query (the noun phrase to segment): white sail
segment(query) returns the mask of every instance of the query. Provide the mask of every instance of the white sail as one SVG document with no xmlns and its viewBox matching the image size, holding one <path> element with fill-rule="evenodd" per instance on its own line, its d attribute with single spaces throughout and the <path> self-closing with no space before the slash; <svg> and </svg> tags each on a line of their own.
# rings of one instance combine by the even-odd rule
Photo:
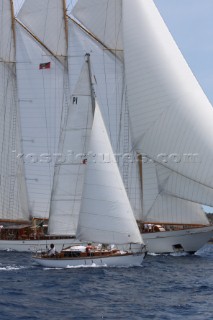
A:
<svg viewBox="0 0 213 320">
<path fill-rule="evenodd" d="M 72 15 L 73 15 L 92 33 L 103 43 L 111 50 L 115 50 L 118 55 L 122 56 L 122 51 L 123 47 L 122 40 L 122 0 L 114 0 L 110 1 L 106 0 L 101 1 L 99 0 L 89 0 L 91 1 L 83 0 L 79 0 L 76 5 L 72 11 Z"/>
<path fill-rule="evenodd" d="M 156 168 L 158 177 L 158 182 L 161 187 L 166 193 L 171 194 L 180 198 L 198 203 L 213 206 L 213 189 L 208 187 L 204 185 L 177 173 L 161 165 L 156 164 Z"/>
<path fill-rule="evenodd" d="M 26 187 L 24 176 L 23 161 L 16 158 L 16 153 L 21 152 L 20 128 L 17 89 L 15 55 L 15 32 L 12 21 L 12 3 L 9 1 L 0 1 L 0 24 L 1 28 L 0 47 L 0 112 L 1 116 L 0 121 L 0 143 L 1 147 L 0 174 L 0 220 L 16 220 L 25 221 L 29 220 L 29 214 Z"/>
<path fill-rule="evenodd" d="M 98 105 L 96 104 L 95 113 L 90 142 L 90 150 L 96 154 L 96 160 L 88 161 L 87 165 L 82 199 L 77 232 L 78 239 L 97 242 L 121 244 L 128 243 L 143 243 L 128 199 L 112 149 L 104 124 Z"/>
<path fill-rule="evenodd" d="M 124 181 L 133 210 L 137 219 L 139 219 L 141 215 L 141 195 L 140 182 L 138 174 L 138 164 L 128 158 L 132 148 L 131 137 L 131 133 L 129 129 L 129 123 L 128 106 L 126 107 L 127 100 L 125 96 L 124 69 L 123 63 L 111 53 L 106 50 L 103 46 L 99 44 L 91 37 L 83 31 L 74 23 L 70 20 L 69 25 L 69 67 L 70 89 L 72 93 L 78 78 L 82 61 L 86 52 L 91 52 L 90 56 L 93 73 L 93 85 L 95 89 L 96 97 L 99 102 L 104 121 L 112 146 L 114 152 L 122 175 L 125 178 Z"/>
<path fill-rule="evenodd" d="M 134 148 L 161 163 L 159 157 L 162 153 L 167 155 L 176 154 L 181 157 L 185 154 L 197 154 L 200 160 L 194 163 L 170 161 L 163 165 L 182 175 L 206 186 L 213 188 L 213 172 L 212 168 L 213 148 L 213 111 L 211 106 L 188 66 L 171 36 L 152 0 L 137 0 L 131 1 L 123 0 L 123 33 L 126 77 Z"/>
<path fill-rule="evenodd" d="M 64 17 L 65 13 L 64 0 L 35 0 L 25 0 L 18 14 L 18 19 L 56 56 L 66 56 L 67 45 L 66 42 L 65 21 Z"/>
<path fill-rule="evenodd" d="M 177 182 L 176 186 L 176 190 L 180 193 L 178 194 L 173 194 L 172 190 L 165 187 L 167 183 L 165 174 L 163 180 L 163 171 L 159 172 L 159 166 L 152 162 L 147 162 L 143 164 L 142 168 L 143 176 L 143 214 L 142 221 L 146 222 L 178 224 L 198 224 L 205 225 L 209 224 L 208 220 L 200 205 L 191 201 L 187 201 L 180 197 L 181 190 L 183 195 L 185 190 L 184 185 L 180 186 Z M 160 169 L 164 169 L 163 167 Z"/>
<path fill-rule="evenodd" d="M 44 217 L 48 218 L 49 214 L 50 197 L 51 191 L 55 160 L 60 161 L 61 157 L 58 153 L 58 140 L 60 131 L 62 112 L 62 107 L 67 104 L 66 81 L 64 66 L 46 51 L 27 31 L 18 24 L 16 26 L 17 49 L 17 68 L 18 86 L 20 110 L 23 152 L 19 156 L 16 152 L 16 156 L 24 160 L 25 164 L 26 180 L 31 214 L 35 217 Z M 48 68 L 41 69 L 40 66 L 44 61 L 49 62 Z"/>
<path fill-rule="evenodd" d="M 80 207 L 83 186 L 85 166 L 84 161 L 86 161 L 84 156 L 88 151 L 88 140 L 90 135 L 93 117 L 92 111 L 90 79 L 88 62 L 84 62 L 80 76 L 71 98 L 71 104 L 68 111 L 66 122 L 63 128 L 62 127 L 59 143 L 59 149 L 60 153 L 69 155 L 64 162 L 55 165 L 54 180 L 51 199 L 50 213 L 48 231 L 50 234 L 71 235 L 75 235 Z"/>
</svg>

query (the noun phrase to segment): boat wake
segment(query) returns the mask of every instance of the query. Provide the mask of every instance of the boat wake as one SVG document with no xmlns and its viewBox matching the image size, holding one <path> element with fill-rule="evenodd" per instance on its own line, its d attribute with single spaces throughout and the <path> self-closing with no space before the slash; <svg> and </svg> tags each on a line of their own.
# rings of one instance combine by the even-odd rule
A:
<svg viewBox="0 0 213 320">
<path fill-rule="evenodd" d="M 14 271 L 24 269 L 27 267 L 23 266 L 0 266 L 0 271 L 13 271 L 16 270 Z"/>
</svg>

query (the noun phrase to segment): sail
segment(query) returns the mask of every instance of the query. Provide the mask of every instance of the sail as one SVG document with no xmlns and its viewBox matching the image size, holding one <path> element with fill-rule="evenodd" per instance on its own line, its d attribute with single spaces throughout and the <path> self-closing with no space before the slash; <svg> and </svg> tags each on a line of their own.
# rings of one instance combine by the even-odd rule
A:
<svg viewBox="0 0 213 320">
<path fill-rule="evenodd" d="M 194 224 L 205 225 L 209 224 L 208 220 L 200 205 L 191 201 L 186 200 L 180 197 L 181 193 L 184 195 L 186 193 L 187 185 L 179 185 L 177 182 L 175 186 L 177 193 L 173 193 L 172 189 L 166 188 L 167 183 L 166 174 L 161 169 L 168 170 L 162 167 L 160 168 L 154 162 L 150 161 L 148 162 L 144 162 L 142 167 L 143 177 L 143 214 L 142 221 L 145 222 L 161 223 L 180 224 Z"/>
<path fill-rule="evenodd" d="M 25 0 L 18 14 L 18 18 L 35 36 L 37 38 L 55 55 L 59 57 L 62 56 L 66 56 L 66 52 L 67 48 L 66 39 L 65 15 L 64 0 L 35 0 Z"/>
<path fill-rule="evenodd" d="M 117 244 L 132 243 L 142 243 L 142 239 L 130 204 L 123 183 L 112 149 L 104 124 L 98 105 L 96 104 L 94 120 L 92 129 L 89 149 L 96 155 L 96 159 L 88 162 L 86 166 L 86 171 L 81 206 L 79 217 L 78 227 L 76 235 L 78 239 L 83 240 L 105 243 L 113 243 Z"/>
<path fill-rule="evenodd" d="M 213 172 L 212 168 L 213 148 L 213 112 L 212 107 L 184 59 L 155 6 L 152 0 L 137 0 L 131 1 L 123 0 L 123 31 L 125 66 L 125 74 L 127 86 L 133 143 L 135 149 L 171 170 L 207 187 L 213 188 Z M 162 153 L 169 157 L 174 154 L 180 157 L 181 161 L 173 161 L 163 162 L 161 158 Z M 199 160 L 192 163 L 184 161 L 184 155 L 197 155 Z"/>
<path fill-rule="evenodd" d="M 64 66 L 52 56 L 48 52 L 45 48 L 38 43 L 22 26 L 17 23 L 16 27 L 17 49 L 16 47 L 17 70 L 18 88 L 19 96 L 21 129 L 22 135 L 21 137 L 22 141 L 23 149 L 21 153 L 16 152 L 16 156 L 24 161 L 26 176 L 26 181 L 29 198 L 30 211 L 32 216 L 37 217 L 48 218 L 49 214 L 50 199 L 55 161 L 62 159 L 58 152 L 58 142 L 62 118 L 62 111 L 68 103 L 67 102 L 68 93 L 66 87 L 67 80 Z M 49 68 L 39 68 L 44 61 L 49 62 Z"/>
<path fill-rule="evenodd" d="M 73 92 L 71 99 L 71 104 L 68 111 L 66 123 L 61 130 L 61 134 L 59 142 L 60 149 L 59 150 L 61 154 L 70 154 L 63 162 L 55 164 L 54 180 L 51 199 L 50 213 L 48 229 L 49 234 L 71 235 L 75 235 L 80 207 L 86 163 L 86 155 L 88 151 L 88 140 L 90 135 L 93 117 L 92 110 L 91 93 L 88 62 L 84 62 L 75 90 Z"/>
<path fill-rule="evenodd" d="M 123 45 L 122 42 L 122 0 L 114 0 L 110 1 L 106 0 L 90 0 L 89 2 L 86 0 L 79 0 L 72 11 L 72 15 L 77 18 L 80 22 L 104 44 L 111 50 L 115 51 L 119 56 L 122 56 Z"/>
<path fill-rule="evenodd" d="M 173 195 L 183 199 L 206 205 L 213 206 L 213 189 L 208 187 L 204 185 L 177 173 L 161 165 L 157 164 L 156 163 L 156 167 L 158 176 L 158 182 L 160 187 L 166 192 Z"/>
<path fill-rule="evenodd" d="M 15 31 L 12 27 L 12 6 L 10 1 L 0 1 L 0 22 L 1 26 L 0 47 L 0 112 L 1 116 L 0 121 L 0 144 L 1 148 L 0 165 L 0 220 L 8 220 L 13 221 L 17 220 L 22 221 L 28 221 L 29 217 L 28 202 L 24 174 L 23 161 L 17 159 L 16 154 L 21 152 L 20 125 L 18 100 L 17 91 L 16 66 L 15 61 Z"/>
<path fill-rule="evenodd" d="M 100 106 L 101 111 L 108 134 L 110 138 L 111 144 L 123 178 L 133 210 L 137 219 L 139 219 L 141 215 L 141 197 L 140 182 L 138 174 L 138 164 L 127 157 L 131 152 L 132 147 L 131 138 L 131 134 L 129 127 L 128 102 L 127 104 L 124 76 L 124 65 L 116 56 L 109 52 L 100 44 L 99 44 L 91 37 L 83 31 L 74 23 L 70 19 L 69 24 L 69 67 L 70 89 L 72 93 L 78 78 L 82 61 L 86 52 L 90 52 L 90 57 L 93 74 L 93 84 L 96 96 Z"/>
</svg>

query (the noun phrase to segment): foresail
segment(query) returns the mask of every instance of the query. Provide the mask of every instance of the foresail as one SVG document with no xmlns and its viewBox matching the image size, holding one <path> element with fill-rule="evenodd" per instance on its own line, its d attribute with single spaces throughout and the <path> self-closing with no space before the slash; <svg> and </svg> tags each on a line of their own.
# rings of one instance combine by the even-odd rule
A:
<svg viewBox="0 0 213 320">
<path fill-rule="evenodd" d="M 94 120 L 92 129 L 89 149 L 97 156 L 87 163 L 81 207 L 79 217 L 78 229 L 76 235 L 78 239 L 82 240 L 106 243 L 124 244 L 125 243 L 142 243 L 142 239 L 133 214 L 120 174 L 112 149 L 104 124 L 98 105 L 96 104 Z"/>
<path fill-rule="evenodd" d="M 91 1 L 83 0 L 79 0 L 72 11 L 72 15 L 73 15 L 92 33 L 96 36 L 98 40 L 102 42 L 107 47 L 121 57 L 122 57 L 123 44 L 122 41 L 122 0 L 114 0 L 110 1 L 106 0 L 89 0 Z"/>
<path fill-rule="evenodd" d="M 203 210 L 202 211 L 201 205 L 191 202 L 166 194 L 160 193 L 150 209 L 144 217 L 144 222 L 148 221 L 149 222 L 157 223 L 162 224 L 173 224 L 204 225 L 208 225 L 209 222 Z"/>
<path fill-rule="evenodd" d="M 75 235 L 76 231 L 81 201 L 85 169 L 87 160 L 86 155 L 88 151 L 88 142 L 90 135 L 93 118 L 91 98 L 91 91 L 88 64 L 85 60 L 76 87 L 71 97 L 71 103 L 68 111 L 65 125 L 61 128 L 61 132 L 59 144 L 60 148 L 59 149 L 60 153 L 67 156 L 66 157 L 63 162 L 57 163 L 55 166 L 54 179 L 51 200 L 50 213 L 48 231 L 49 234 L 69 235 Z"/>
<path fill-rule="evenodd" d="M 161 223 L 174 224 L 205 225 L 209 224 L 208 220 L 200 204 L 189 201 L 185 198 L 189 192 L 187 183 L 180 185 L 177 180 L 174 184 L 175 189 L 167 188 L 168 178 L 168 173 L 164 167 L 161 168 L 149 159 L 149 161 L 143 163 L 143 197 L 142 201 L 143 205 L 143 216 L 142 221 L 145 222 Z M 196 192 L 194 196 L 198 198 L 200 198 Z"/>
<path fill-rule="evenodd" d="M 130 116 L 134 148 L 169 169 L 207 187 L 213 188 L 213 172 L 212 168 L 213 148 L 213 112 L 212 107 L 196 80 L 171 36 L 152 0 L 137 0 L 131 1 L 123 0 L 123 31 L 125 66 Z M 186 162 L 184 156 L 191 156 L 196 158 L 194 162 Z M 166 156 L 168 161 L 164 161 Z"/>
<path fill-rule="evenodd" d="M 63 57 L 67 55 L 66 31 L 65 22 L 65 15 L 64 0 L 25 0 L 18 14 L 18 18 L 47 48 L 52 51 L 53 54 L 59 57 Z M 45 60 L 42 62 L 46 62 Z"/>
<path fill-rule="evenodd" d="M 16 66 L 15 61 L 15 31 L 12 27 L 13 23 L 12 8 L 10 1 L 0 1 L 0 22 L 1 26 L 0 49 L 0 112 L 1 116 L 0 121 L 0 143 L 1 147 L 0 174 L 0 220 L 8 220 L 13 221 L 17 220 L 22 221 L 29 221 L 29 216 L 28 201 L 24 176 L 23 161 L 17 159 L 16 154 L 21 152 L 20 124 L 19 113 L 19 109 L 17 91 Z"/>
</svg>

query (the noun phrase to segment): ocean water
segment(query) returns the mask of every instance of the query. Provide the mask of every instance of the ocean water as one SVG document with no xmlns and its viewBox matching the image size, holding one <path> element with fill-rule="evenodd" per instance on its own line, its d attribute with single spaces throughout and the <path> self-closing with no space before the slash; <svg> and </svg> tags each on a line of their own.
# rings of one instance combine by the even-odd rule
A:
<svg viewBox="0 0 213 320">
<path fill-rule="evenodd" d="M 48 269 L 38 266 L 32 261 L 30 253 L 0 252 L 0 320 L 13 320 L 38 319 L 42 320 L 95 319 L 156 319 L 169 320 L 174 319 L 205 320 L 213 318 L 213 244 L 208 244 L 195 255 L 148 255 L 144 261 L 142 267 L 122 268 L 104 268 L 92 267 L 61 269 Z"/>
</svg>

